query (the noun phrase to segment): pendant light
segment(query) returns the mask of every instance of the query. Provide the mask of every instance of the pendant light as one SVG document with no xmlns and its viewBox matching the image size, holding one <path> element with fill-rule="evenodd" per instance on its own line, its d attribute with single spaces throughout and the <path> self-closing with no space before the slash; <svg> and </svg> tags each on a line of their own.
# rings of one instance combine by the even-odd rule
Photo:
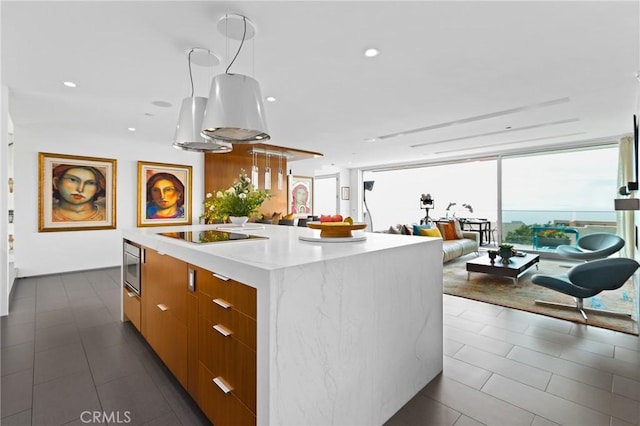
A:
<svg viewBox="0 0 640 426">
<path fill-rule="evenodd" d="M 199 152 L 226 153 L 232 150 L 231 144 L 216 141 L 202 136 L 201 131 L 203 118 L 207 103 L 207 98 L 194 96 L 194 88 L 191 64 L 192 62 L 192 54 L 207 55 L 202 65 L 216 65 L 220 62 L 217 57 L 207 49 L 197 48 L 191 48 L 187 54 L 189 69 L 189 75 L 191 87 L 191 96 L 183 99 L 181 107 L 174 137 L 173 146 L 179 149 L 190 151 Z"/>
<path fill-rule="evenodd" d="M 278 170 L 277 185 L 277 189 L 279 190 L 283 190 L 284 184 L 284 175 L 282 167 L 282 156 L 280 153 L 278 161 Z"/>
<path fill-rule="evenodd" d="M 259 169 L 257 165 L 257 152 L 253 151 L 253 157 L 251 175 L 251 181 L 256 190 L 259 188 Z"/>
<path fill-rule="evenodd" d="M 255 34 L 255 28 L 249 19 L 242 15 L 228 14 L 221 18 L 218 23 L 218 28 L 226 37 L 242 41 L 237 52 L 224 73 L 214 77 L 211 85 L 209 98 L 202 125 L 202 136 L 231 143 L 248 143 L 263 142 L 270 139 L 266 126 L 264 108 L 259 83 L 253 78 L 239 74 L 230 74 L 229 70 L 238 56 L 245 41 L 252 38 Z"/>
<path fill-rule="evenodd" d="M 271 175 L 270 158 L 270 154 L 265 149 L 266 162 L 264 178 L 265 183 L 264 184 L 264 189 L 266 190 L 270 190 L 271 188 Z"/>
</svg>

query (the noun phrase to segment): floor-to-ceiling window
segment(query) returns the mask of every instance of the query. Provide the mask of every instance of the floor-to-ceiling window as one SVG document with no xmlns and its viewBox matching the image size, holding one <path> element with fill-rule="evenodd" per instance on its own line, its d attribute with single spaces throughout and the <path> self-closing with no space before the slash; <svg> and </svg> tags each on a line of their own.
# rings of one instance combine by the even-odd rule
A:
<svg viewBox="0 0 640 426">
<path fill-rule="evenodd" d="M 374 181 L 373 189 L 365 193 L 374 231 L 386 230 L 392 225 L 418 223 L 425 217 L 426 211 L 421 209 L 420 195 L 429 193 L 435 201 L 434 209 L 429 211 L 429 218 L 452 217 L 483 218 L 494 222 L 497 217 L 497 168 L 495 159 L 487 159 L 456 163 L 400 169 L 372 171 L 364 172 L 363 181 Z"/>
<path fill-rule="evenodd" d="M 498 194 L 498 159 L 487 159 L 401 169 L 364 171 L 363 181 L 374 182 L 373 189 L 365 192 L 369 218 L 375 231 L 387 230 L 390 225 L 418 223 L 427 213 L 420 208 L 420 195 L 430 193 L 436 205 L 429 212 L 430 218 L 461 217 L 490 220 L 493 229 L 499 228 L 496 220 L 501 216 L 501 240 L 516 244 L 521 248 L 542 251 L 554 250 L 558 244 L 574 244 L 578 237 L 595 232 L 616 232 L 616 217 L 612 201 L 616 197 L 618 148 L 616 144 L 593 147 L 501 157 L 501 194 Z M 541 227 L 566 229 L 540 229 Z"/>
<path fill-rule="evenodd" d="M 616 145 L 506 157 L 502 158 L 502 233 L 504 241 L 540 251 L 553 250 L 560 244 L 574 244 L 577 237 L 596 232 L 616 232 L 616 217 L 612 200 L 616 197 L 618 149 Z"/>
</svg>

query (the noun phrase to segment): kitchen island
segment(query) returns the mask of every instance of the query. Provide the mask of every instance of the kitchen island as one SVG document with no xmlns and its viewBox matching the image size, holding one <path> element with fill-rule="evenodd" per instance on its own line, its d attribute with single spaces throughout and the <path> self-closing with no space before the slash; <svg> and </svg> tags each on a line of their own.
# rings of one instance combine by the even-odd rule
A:
<svg viewBox="0 0 640 426">
<path fill-rule="evenodd" d="M 267 238 L 198 244 L 164 236 L 159 233 L 177 234 L 215 229 L 213 225 L 134 229 L 123 231 L 123 237 L 151 252 L 188 263 L 190 271 L 195 270 L 195 287 L 207 287 L 207 283 L 200 284 L 200 270 L 210 271 L 214 276 L 255 290 L 255 352 L 255 393 L 253 397 L 255 423 L 263 425 L 379 425 L 384 423 L 442 370 L 442 240 L 433 238 L 367 233 L 364 242 L 318 242 L 300 241 L 299 236 L 317 236 L 320 232 L 308 228 L 252 224 L 256 228 L 233 231 Z M 201 406 L 209 391 L 202 390 L 210 380 L 199 379 L 190 392 Z M 196 350 L 205 358 L 218 347 L 199 339 L 197 349 L 189 342 L 190 351 Z M 235 392 L 228 379 L 213 380 L 223 392 Z M 188 304 L 193 309 L 210 309 L 201 302 L 209 296 L 200 294 L 200 303 Z M 198 336 L 207 321 L 189 322 L 198 325 L 199 331 L 188 331 Z M 150 293 L 143 278 L 142 301 Z M 216 324 L 217 332 L 231 334 Z M 251 404 L 243 403 L 238 405 L 251 408 Z M 187 311 L 186 316 L 199 314 Z M 247 367 L 237 374 L 246 374 Z M 238 340 L 246 339 L 237 333 Z M 240 313 L 237 317 L 250 318 Z"/>
</svg>

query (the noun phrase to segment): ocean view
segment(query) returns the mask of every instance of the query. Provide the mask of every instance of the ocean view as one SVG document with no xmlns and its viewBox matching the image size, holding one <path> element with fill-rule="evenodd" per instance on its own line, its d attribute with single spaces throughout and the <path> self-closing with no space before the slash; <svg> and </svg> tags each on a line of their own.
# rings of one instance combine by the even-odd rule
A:
<svg viewBox="0 0 640 426">
<path fill-rule="evenodd" d="M 552 223 L 559 220 L 567 221 L 602 222 L 616 222 L 616 215 L 615 211 L 560 211 L 562 210 L 552 211 L 548 210 L 544 211 L 518 210 L 505 210 L 503 213 L 503 223 L 522 222 L 528 225 Z"/>
</svg>

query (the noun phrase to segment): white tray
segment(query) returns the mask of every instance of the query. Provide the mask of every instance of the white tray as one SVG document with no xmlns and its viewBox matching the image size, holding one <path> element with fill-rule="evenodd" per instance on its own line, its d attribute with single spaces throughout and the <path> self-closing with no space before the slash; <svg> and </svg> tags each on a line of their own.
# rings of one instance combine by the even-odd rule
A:
<svg viewBox="0 0 640 426">
<path fill-rule="evenodd" d="M 301 236 L 297 237 L 303 241 L 318 242 L 338 243 L 353 242 L 357 242 L 366 240 L 366 235 L 361 235 L 349 237 L 344 237 L 324 238 L 317 236 Z"/>
</svg>

